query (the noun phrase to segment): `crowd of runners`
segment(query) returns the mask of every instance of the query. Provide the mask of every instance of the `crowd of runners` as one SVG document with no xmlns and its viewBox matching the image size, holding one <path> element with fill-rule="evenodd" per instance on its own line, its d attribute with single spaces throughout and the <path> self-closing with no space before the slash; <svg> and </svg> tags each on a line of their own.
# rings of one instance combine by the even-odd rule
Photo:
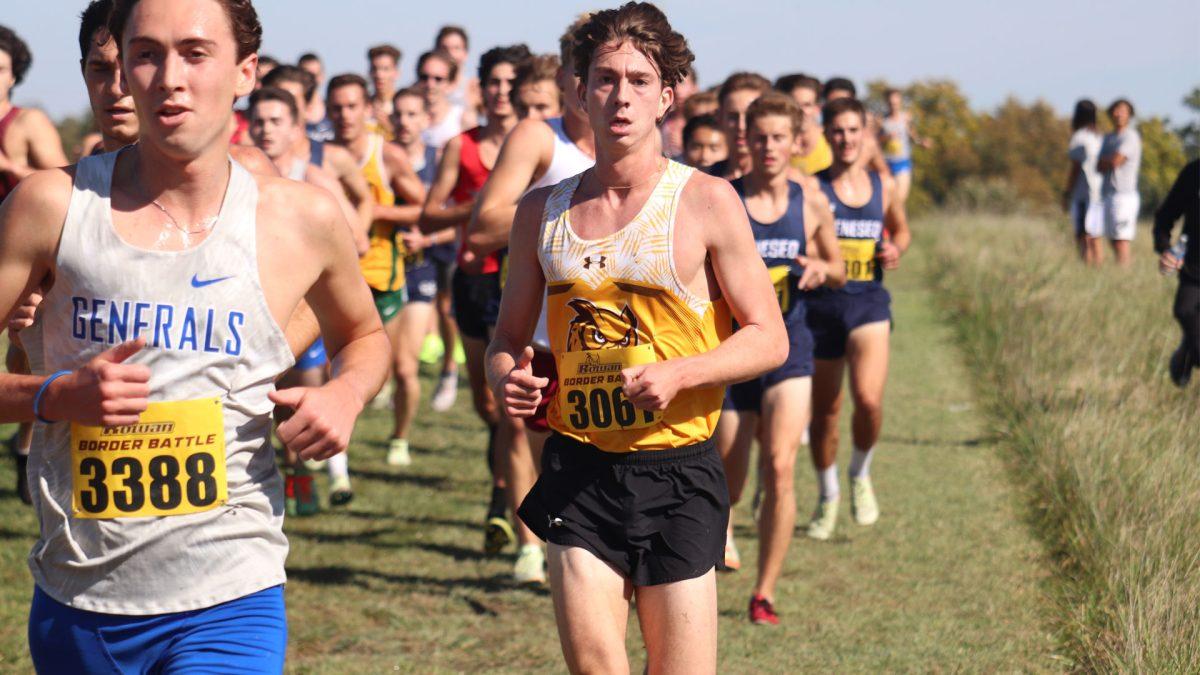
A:
<svg viewBox="0 0 1200 675">
<path fill-rule="evenodd" d="M 550 585 L 566 663 L 573 672 L 627 670 L 624 627 L 635 596 L 652 672 L 714 672 L 717 652 L 716 574 L 742 566 L 729 512 L 753 483 L 759 554 L 747 616 L 755 624 L 778 624 L 776 588 L 796 526 L 795 467 L 798 449 L 808 443 L 818 499 L 801 533 L 825 541 L 842 526 L 839 419 L 848 387 L 851 451 L 846 472 L 851 520 L 868 527 L 882 516 L 869 472 L 881 431 L 892 319 L 884 272 L 898 268 L 911 241 L 905 211 L 918 137 L 899 91 L 887 91 L 887 114 L 869 113 L 849 79 L 739 72 L 702 91 L 687 42 L 655 6 L 642 2 L 582 15 L 562 33 L 557 54 L 533 54 L 523 43 L 489 48 L 473 68 L 467 31 L 447 25 L 415 59 L 389 43 L 367 48 L 366 72 L 329 75 L 315 52 L 291 64 L 259 54 L 262 30 L 251 0 L 93 0 L 79 18 L 80 67 L 97 128 L 70 167 L 48 117 L 10 102 L 31 61 L 27 47 L 13 32 L 0 26 L 0 298 L 11 342 L 0 390 L 0 422 L 22 423 L 12 441 L 22 498 L 37 509 L 41 533 L 29 560 L 35 583 L 28 635 L 34 664 L 41 672 L 280 671 L 286 646 L 283 519 L 321 511 L 311 472 L 329 471 L 331 509 L 355 497 L 346 450 L 355 418 L 369 405 L 391 410 L 394 422 L 385 461 L 401 471 L 415 462 L 409 445 L 421 395 L 418 370 L 424 348 L 441 343 L 432 410 L 450 411 L 458 394 L 459 344 L 474 411 L 488 431 L 482 452 L 493 477 L 480 535 L 487 554 L 516 546 L 515 582 Z M 1136 146 L 1118 137 L 1109 155 L 1087 143 L 1119 193 Z"/>
</svg>

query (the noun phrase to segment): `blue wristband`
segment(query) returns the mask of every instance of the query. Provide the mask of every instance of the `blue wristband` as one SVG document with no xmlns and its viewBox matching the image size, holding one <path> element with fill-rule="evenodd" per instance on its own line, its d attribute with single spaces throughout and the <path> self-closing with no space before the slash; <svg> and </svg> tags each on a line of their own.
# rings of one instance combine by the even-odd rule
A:
<svg viewBox="0 0 1200 675">
<path fill-rule="evenodd" d="M 33 411 L 37 420 L 45 424 L 53 424 L 55 421 L 47 419 L 41 415 L 41 401 L 50 384 L 55 380 L 65 375 L 71 374 L 74 371 L 68 370 L 61 370 L 49 376 L 43 383 L 35 396 L 33 404 Z"/>
</svg>

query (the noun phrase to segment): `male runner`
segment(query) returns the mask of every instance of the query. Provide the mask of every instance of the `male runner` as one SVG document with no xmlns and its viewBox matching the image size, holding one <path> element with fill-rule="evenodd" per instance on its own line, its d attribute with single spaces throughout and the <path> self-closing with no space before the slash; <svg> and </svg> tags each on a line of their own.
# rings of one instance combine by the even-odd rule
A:
<svg viewBox="0 0 1200 675">
<path fill-rule="evenodd" d="M 813 341 L 805 320 L 804 292 L 823 285 L 836 288 L 845 284 L 845 274 L 827 197 L 820 190 L 805 191 L 801 184 L 789 179 L 791 160 L 801 126 L 802 112 L 792 99 L 783 93 L 768 92 L 752 103 L 747 111 L 747 139 L 753 164 L 749 174 L 731 183 L 744 202 L 760 257 L 768 267 L 789 338 L 790 352 L 784 365 L 757 378 L 728 387 L 716 441 L 723 458 L 732 504 L 736 504 L 745 486 L 752 442 L 757 438 L 761 448 L 759 473 L 764 493 L 759 520 L 758 576 L 749 605 L 749 619 L 756 624 L 778 624 L 774 592 L 795 527 L 794 471 L 796 452 L 809 423 Z M 727 535 L 726 566 L 739 567 L 731 520 Z"/>
<path fill-rule="evenodd" d="M 904 94 L 897 89 L 891 88 L 884 93 L 887 104 L 887 115 L 880 121 L 879 140 L 884 158 L 897 186 L 896 196 L 902 206 L 906 203 L 911 186 L 913 174 L 912 153 L 912 143 L 925 147 L 930 147 L 928 141 L 916 133 L 910 113 L 904 109 Z"/>
<path fill-rule="evenodd" d="M 332 123 L 327 117 L 324 101 L 320 94 L 325 82 L 324 68 L 319 56 L 311 52 L 301 55 L 297 62 L 297 67 L 311 74 L 314 81 L 312 100 L 307 101 L 306 126 L 306 132 L 311 140 L 323 142 L 332 141 L 334 137 Z"/>
<path fill-rule="evenodd" d="M 478 121 L 477 111 L 481 110 L 483 104 L 481 92 L 481 81 L 470 75 L 469 64 L 469 39 L 465 29 L 456 25 L 445 25 L 439 29 L 434 42 L 434 51 L 443 51 L 451 57 L 456 66 L 454 76 L 449 83 L 446 96 L 452 105 L 460 106 L 464 110 L 463 129 L 475 127 Z"/>
<path fill-rule="evenodd" d="M 368 50 L 369 74 L 372 84 L 371 104 L 372 116 L 370 125 L 372 131 L 380 133 L 390 140 L 394 137 L 390 118 L 392 111 L 392 99 L 396 91 L 402 52 L 391 44 L 383 44 L 372 47 Z"/>
<path fill-rule="evenodd" d="M 424 93 L 431 120 L 424 134 L 424 143 L 440 149 L 465 129 L 469 129 L 468 122 L 474 120 L 474 115 L 469 115 L 468 109 L 462 104 L 452 102 L 449 97 L 451 84 L 458 73 L 459 65 L 447 52 L 434 50 L 420 55 L 417 64 L 417 85 Z"/>
<path fill-rule="evenodd" d="M 577 94 L 567 96 L 565 116 L 544 121 L 530 119 L 520 122 L 506 138 L 495 166 L 477 200 L 467 230 L 467 246 L 473 255 L 482 257 L 497 251 L 507 243 L 518 204 L 522 196 L 535 189 L 556 184 L 593 166 L 595 147 L 594 133 Z M 547 430 L 544 405 L 533 418 L 523 421 L 505 417 L 500 422 L 506 427 L 500 439 L 512 441 L 501 445 L 508 453 L 503 466 L 510 508 L 515 513 L 536 480 Z M 542 583 L 545 579 L 543 551 L 535 534 L 517 518 L 517 537 L 520 548 L 514 567 L 514 579 L 519 583 Z M 560 55 L 564 66 L 557 71 L 555 88 L 574 94 L 578 90 L 578 80 L 573 67 L 574 32 L 587 20 L 582 16 L 572 24 L 560 39 Z M 556 379 L 544 312 L 533 335 L 535 376 Z"/>
<path fill-rule="evenodd" d="M 400 230 L 410 228 L 418 221 L 426 195 L 424 187 L 403 150 L 380 135 L 368 131 L 367 119 L 370 107 L 366 80 L 355 74 L 343 74 L 330 79 L 326 97 L 327 109 L 335 127 L 336 144 L 348 150 L 356 159 L 362 174 L 369 184 L 374 202 L 374 220 L 370 230 L 369 249 L 360 261 L 360 267 L 372 294 L 392 347 L 392 373 L 399 380 L 402 349 L 398 316 L 405 300 L 404 244 Z M 406 440 L 393 438 L 386 461 L 395 467 L 412 464 Z"/>
<path fill-rule="evenodd" d="M 521 519 L 549 543 L 549 570 L 559 632 L 568 668 L 573 672 L 628 672 L 625 633 L 630 601 L 634 594 L 648 656 L 649 673 L 716 673 L 717 600 L 714 568 L 721 558 L 729 502 L 722 467 L 711 441 L 726 384 L 754 377 L 784 363 L 787 339 L 768 276 L 755 247 L 742 206 L 729 184 L 663 158 L 658 123 L 671 108 L 674 86 L 693 57 L 683 37 L 672 30 L 661 10 L 647 3 L 628 3 L 618 10 L 599 11 L 576 33 L 575 68 L 596 141 L 596 168 L 526 196 L 517 210 L 509 251 L 513 259 L 499 324 L 489 351 L 489 378 L 508 415 L 528 417 L 536 411 L 546 379 L 532 375 L 530 341 L 544 297 L 547 303 L 551 343 L 558 365 L 560 390 L 550 403 L 549 422 L 556 432 L 546 444 L 542 476 L 521 506 Z M 731 313 L 741 328 L 732 333 Z"/>
<path fill-rule="evenodd" d="M 487 124 L 462 133 L 446 144 L 420 220 L 421 230 L 427 234 L 455 227 L 463 232 L 453 281 L 454 309 L 463 344 L 475 411 L 489 428 L 487 456 L 493 480 L 491 497 L 485 519 L 484 551 L 494 555 L 516 539 L 505 517 L 506 507 L 502 449 L 512 442 L 511 425 L 506 425 L 507 438 L 497 439 L 499 417 L 485 375 L 484 352 L 498 313 L 501 291 L 500 256 L 493 254 L 472 259 L 467 256 L 465 230 L 476 199 L 499 155 L 502 143 L 517 121 L 511 99 L 517 68 L 531 56 L 527 47 L 522 44 L 493 48 L 480 57 L 479 76 L 482 82 Z"/>
<path fill-rule="evenodd" d="M 717 115 L 719 111 L 719 103 L 717 93 L 711 90 L 707 90 L 697 93 L 690 97 L 683 107 L 683 111 L 685 119 L 689 120 L 702 115 Z"/>
<path fill-rule="evenodd" d="M 806 533 L 811 539 L 827 540 L 835 531 L 840 493 L 836 464 L 839 437 L 837 422 L 841 407 L 843 375 L 848 367 L 854 409 L 851 423 L 854 452 L 850 467 L 852 517 L 861 525 L 872 525 L 880 515 L 868 470 L 882 424 L 882 400 L 887 373 L 891 324 L 890 296 L 882 284 L 883 270 L 895 270 L 911 239 L 905 212 L 895 197 L 892 177 L 872 171 L 862 162 L 866 117 L 862 103 L 850 97 L 828 102 L 823 109 L 826 136 L 834 152 L 833 166 L 816 176 L 832 207 L 841 251 L 846 267 L 847 286 L 839 290 L 817 290 L 807 297 L 807 323 L 814 336 L 813 415 L 811 427 L 811 451 L 819 487 L 819 501 Z"/>
<path fill-rule="evenodd" d="M 89 158 L 72 168 L 34 173 L 0 208 L 0 307 L 6 320 L 18 300 L 40 285 L 50 285 L 37 323 L 24 335 L 36 376 L 0 375 L 0 420 L 40 421 L 31 470 L 42 533 L 29 558 L 36 586 L 29 626 L 31 656 L 39 672 L 281 671 L 287 641 L 282 589 L 287 544 L 281 530 L 282 492 L 269 443 L 271 402 L 291 405 L 297 414 L 277 433 L 302 456 L 325 456 L 345 449 L 357 413 L 379 384 L 386 359 L 386 343 L 354 267 L 353 248 L 335 203 L 317 190 L 278 178 L 255 177 L 229 158 L 228 129 L 234 99 L 252 90 L 260 29 L 251 3 L 241 0 L 120 0 L 110 18 L 141 125 L 139 143 L 118 153 Z M 274 378 L 292 363 L 282 326 L 304 297 L 314 306 L 335 354 L 335 380 L 320 388 L 272 391 Z"/>
<path fill-rule="evenodd" d="M 793 156 L 793 166 L 806 175 L 811 176 L 829 167 L 832 162 L 832 152 L 824 135 L 820 120 L 820 102 L 821 82 L 815 78 L 801 73 L 796 73 L 782 76 L 776 80 L 774 86 L 775 90 L 791 96 L 800 107 L 803 114 L 804 124 L 800 140 L 800 152 Z"/>
<path fill-rule="evenodd" d="M 688 73 L 678 84 L 676 88 L 676 100 L 672 109 L 660 126 L 663 138 L 663 151 L 665 156 L 673 158 L 680 156 L 684 151 L 683 133 L 687 120 L 684 114 L 684 108 L 689 98 L 698 91 L 695 69 L 690 67 Z"/>
<path fill-rule="evenodd" d="M 49 118 L 39 109 L 15 107 L 11 100 L 12 90 L 22 82 L 32 62 L 32 56 L 25 42 L 6 26 L 0 26 L 0 201 L 3 201 L 21 179 L 37 170 L 67 165 L 58 133 Z M 31 440 L 31 426 L 23 423 L 8 442 L 10 453 L 15 457 L 17 472 L 17 493 L 25 503 L 30 503 L 29 490 L 26 480 L 26 468 Z M 28 373 L 28 365 L 19 345 L 9 344 L 6 356 L 7 371 L 14 373 Z"/>
<path fill-rule="evenodd" d="M 1159 255 L 1159 271 L 1164 274 L 1174 272 L 1179 273 L 1179 283 L 1173 306 L 1173 313 L 1182 331 L 1182 341 L 1168 362 L 1169 375 L 1176 385 L 1184 389 L 1189 383 L 1194 369 L 1200 366 L 1200 160 L 1192 160 L 1181 170 L 1170 190 L 1155 214 L 1153 233 L 1154 249 Z M 1181 239 L 1175 247 L 1171 247 L 1171 235 L 1176 222 L 1181 216 L 1183 220 Z"/>
<path fill-rule="evenodd" d="M 562 116 L 563 96 L 557 82 L 558 74 L 561 69 L 559 57 L 551 54 L 533 56 L 519 68 L 516 76 L 515 87 L 514 105 L 520 119 L 546 120 Z"/>
<path fill-rule="evenodd" d="M 718 94 L 719 110 L 718 117 L 724 129 L 728 154 L 728 158 L 711 166 L 706 173 L 731 180 L 750 172 L 752 162 L 746 139 L 746 113 L 751 103 L 761 95 L 771 89 L 771 84 L 767 79 L 757 73 L 737 72 L 728 77 L 721 86 Z"/>
<path fill-rule="evenodd" d="M 878 121 L 873 114 L 868 111 L 865 115 L 865 127 L 868 132 L 861 141 L 860 162 L 870 170 L 885 175 L 891 175 L 891 170 L 884 158 L 877 140 L 878 132 Z M 850 79 L 843 77 L 833 77 L 826 81 L 823 90 L 823 98 L 826 103 L 843 98 L 857 99 L 856 87 Z"/>
<path fill-rule="evenodd" d="M 718 118 L 712 115 L 703 115 L 689 119 L 683 131 L 684 151 L 683 161 L 690 166 L 700 169 L 704 169 L 728 158 L 728 154 L 724 132 Z"/>
<path fill-rule="evenodd" d="M 406 302 L 398 314 L 396 367 L 397 383 L 392 404 L 394 419 L 392 442 L 405 447 L 405 452 L 395 452 L 397 461 L 407 454 L 408 441 L 420 394 L 419 361 L 421 349 L 435 312 L 434 305 L 444 264 L 434 258 L 446 261 L 445 248 L 450 247 L 448 261 L 453 262 L 455 232 L 451 228 L 427 236 L 414 227 L 399 233 L 405 244 Z M 421 135 L 429 120 L 423 94 L 415 88 L 407 88 L 396 93 L 393 100 L 392 126 L 397 144 L 404 150 L 423 186 L 427 189 L 431 185 L 437 166 L 437 153 L 435 148 L 424 144 Z"/>
</svg>

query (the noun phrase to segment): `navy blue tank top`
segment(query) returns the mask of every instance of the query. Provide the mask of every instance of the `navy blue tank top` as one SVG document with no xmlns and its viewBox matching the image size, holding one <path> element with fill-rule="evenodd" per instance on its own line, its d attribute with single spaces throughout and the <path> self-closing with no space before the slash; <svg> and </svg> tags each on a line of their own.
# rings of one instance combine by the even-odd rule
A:
<svg viewBox="0 0 1200 675">
<path fill-rule="evenodd" d="M 847 282 L 842 291 L 849 293 L 859 293 L 882 285 L 883 272 L 875 257 L 879 244 L 882 240 L 884 227 L 883 191 L 881 177 L 875 172 L 868 172 L 872 191 L 870 199 L 860 207 L 850 207 L 839 199 L 833 186 L 829 169 L 816 174 L 821 188 L 829 199 L 833 212 L 840 249 L 846 266 Z"/>
<path fill-rule="evenodd" d="M 804 196 L 802 186 L 789 180 L 789 193 L 787 210 L 775 223 L 762 223 L 747 213 L 758 250 L 771 275 L 785 322 L 804 321 L 804 307 L 797 284 L 804 271 L 802 266 L 794 259 L 798 256 L 807 255 L 807 236 L 804 218 Z M 740 178 L 730 182 L 745 204 L 746 190 L 744 179 Z"/>
<path fill-rule="evenodd" d="M 323 166 L 323 162 L 325 153 L 324 142 L 317 140 L 310 140 L 310 164 L 319 167 Z"/>
</svg>

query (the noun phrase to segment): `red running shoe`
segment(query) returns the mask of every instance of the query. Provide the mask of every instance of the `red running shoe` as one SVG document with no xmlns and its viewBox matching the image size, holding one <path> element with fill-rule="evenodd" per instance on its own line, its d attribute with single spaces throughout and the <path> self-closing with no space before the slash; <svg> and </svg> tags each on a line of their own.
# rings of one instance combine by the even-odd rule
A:
<svg viewBox="0 0 1200 675">
<path fill-rule="evenodd" d="M 752 623 L 756 625 L 778 625 L 779 619 L 771 602 L 765 598 L 760 596 L 753 596 L 750 601 L 749 606 L 749 618 Z"/>
</svg>

